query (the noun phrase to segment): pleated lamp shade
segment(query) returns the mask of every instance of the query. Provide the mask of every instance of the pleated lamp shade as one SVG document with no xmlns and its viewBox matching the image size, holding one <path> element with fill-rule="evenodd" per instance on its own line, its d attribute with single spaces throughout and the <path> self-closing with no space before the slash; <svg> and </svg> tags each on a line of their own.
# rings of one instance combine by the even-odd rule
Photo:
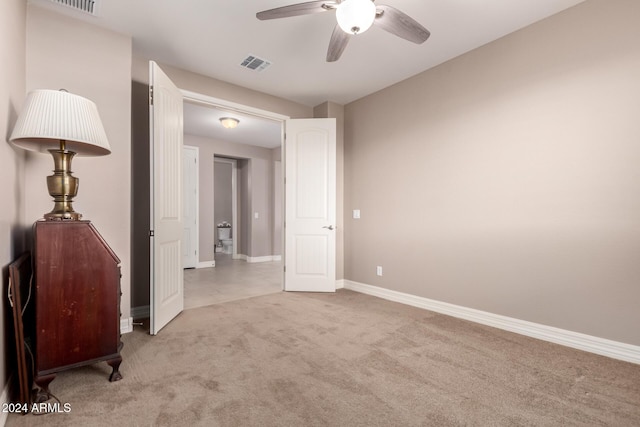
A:
<svg viewBox="0 0 640 427">
<path fill-rule="evenodd" d="M 59 149 L 61 140 L 65 141 L 65 148 L 82 156 L 99 156 L 111 154 L 111 150 L 95 104 L 91 101 L 80 96 L 63 91 L 49 90 L 36 90 L 29 93 L 21 113 L 11 135 L 10 140 L 14 145 L 29 150 L 45 153 L 50 149 Z"/>
</svg>

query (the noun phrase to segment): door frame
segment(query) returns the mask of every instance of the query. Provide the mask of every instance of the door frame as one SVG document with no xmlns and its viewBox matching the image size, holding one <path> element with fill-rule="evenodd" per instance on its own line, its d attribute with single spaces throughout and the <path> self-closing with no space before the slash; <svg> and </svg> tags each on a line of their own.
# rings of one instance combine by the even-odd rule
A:
<svg viewBox="0 0 640 427">
<path fill-rule="evenodd" d="M 219 107 L 229 111 L 235 111 L 241 113 L 252 115 L 284 123 L 284 122 L 291 117 L 288 116 L 249 106 L 221 99 L 198 93 L 180 89 L 183 95 L 183 99 L 195 103 L 203 104 L 208 106 Z M 283 137 L 282 140 L 284 143 L 284 129 L 282 133 Z"/>
<path fill-rule="evenodd" d="M 183 264 L 183 268 L 198 268 L 199 264 L 199 178 L 199 147 L 186 145 L 183 144 L 183 151 L 193 151 L 195 154 L 195 159 L 196 161 L 195 166 L 192 166 L 195 170 L 196 177 L 195 182 L 195 198 L 194 202 L 195 224 L 196 231 L 194 240 L 194 244 L 196 252 L 195 257 L 195 264 L 191 267 L 185 267 Z M 183 207 L 186 201 L 186 193 L 183 196 Z M 186 171 L 187 170 L 183 170 L 183 178 Z"/>
</svg>

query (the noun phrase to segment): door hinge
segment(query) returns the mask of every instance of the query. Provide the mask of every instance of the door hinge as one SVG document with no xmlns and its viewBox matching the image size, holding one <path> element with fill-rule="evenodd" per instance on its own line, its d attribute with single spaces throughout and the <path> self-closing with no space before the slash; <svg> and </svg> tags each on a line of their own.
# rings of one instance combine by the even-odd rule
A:
<svg viewBox="0 0 640 427">
<path fill-rule="evenodd" d="M 286 266 L 287 265 L 283 266 L 283 269 L 286 274 Z"/>
<path fill-rule="evenodd" d="M 149 232 L 149 236 L 152 237 L 154 237 L 154 230 L 150 230 Z"/>
<path fill-rule="evenodd" d="M 152 107 L 153 105 L 153 101 L 154 95 L 153 97 L 154 91 L 153 86 L 150 86 L 149 91 L 149 102 Z"/>
</svg>

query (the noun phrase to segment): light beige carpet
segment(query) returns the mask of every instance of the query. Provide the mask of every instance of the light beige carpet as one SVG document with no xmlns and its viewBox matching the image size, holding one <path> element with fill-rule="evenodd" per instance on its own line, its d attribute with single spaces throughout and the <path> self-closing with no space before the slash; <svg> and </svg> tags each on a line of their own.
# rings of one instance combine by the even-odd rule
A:
<svg viewBox="0 0 640 427">
<path fill-rule="evenodd" d="M 34 416 L 9 415 L 8 426 L 152 426 L 447 426 L 451 425 L 490 426 L 640 426 L 640 366 L 567 348 L 353 292 L 343 290 L 333 294 L 280 293 L 187 310 L 153 338 L 141 329 L 124 336 L 122 382 L 108 383 L 109 368 L 104 363 L 63 373 L 50 386 L 63 403 L 70 403 L 71 412 Z"/>
</svg>

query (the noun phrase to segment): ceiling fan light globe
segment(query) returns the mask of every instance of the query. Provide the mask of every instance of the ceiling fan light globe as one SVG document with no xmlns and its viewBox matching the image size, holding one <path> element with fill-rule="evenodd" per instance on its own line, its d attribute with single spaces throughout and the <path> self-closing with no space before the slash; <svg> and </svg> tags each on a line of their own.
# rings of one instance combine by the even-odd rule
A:
<svg viewBox="0 0 640 427">
<path fill-rule="evenodd" d="M 364 32 L 371 27 L 375 19 L 376 13 L 376 8 L 374 4 L 371 0 L 343 0 L 338 6 L 336 10 L 336 16 L 338 24 L 343 31 L 349 34 L 359 34 Z"/>
</svg>

